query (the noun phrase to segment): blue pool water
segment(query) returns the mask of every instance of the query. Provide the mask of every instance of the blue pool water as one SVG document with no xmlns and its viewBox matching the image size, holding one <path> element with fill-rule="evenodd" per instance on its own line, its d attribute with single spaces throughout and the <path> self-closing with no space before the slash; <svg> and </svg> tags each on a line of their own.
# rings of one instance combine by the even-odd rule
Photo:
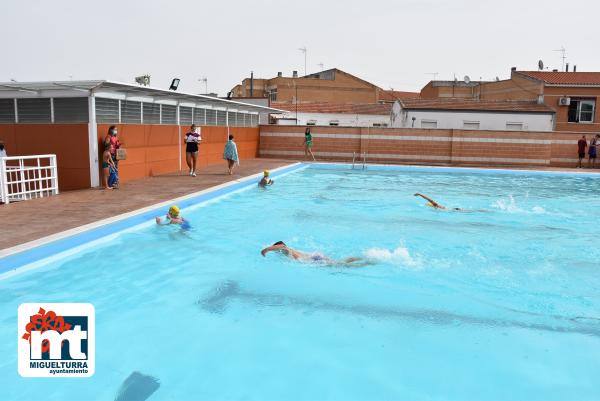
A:
<svg viewBox="0 0 600 401">
<path fill-rule="evenodd" d="M 587 176 L 407 169 L 354 171 L 344 167 L 316 166 L 277 179 L 274 186 L 265 190 L 253 187 L 217 201 L 182 210 L 194 228 L 188 231 L 150 225 L 119 235 L 113 240 L 34 270 L 0 281 L 0 400 L 114 399 L 123 381 L 134 371 L 155 377 L 161 385 L 148 400 L 596 400 L 600 399 L 600 247 L 600 179 Z M 96 374 L 90 379 L 26 379 L 18 376 L 16 354 L 16 314 L 19 303 L 32 302 L 91 302 L 96 308 Z M 363 256 L 375 263 L 371 266 L 352 269 L 293 262 L 273 253 L 262 258 L 260 249 L 280 239 L 296 249 L 338 257 Z M 465 212 L 436 211 L 412 194 L 419 191 L 448 206 L 464 208 Z"/>
</svg>

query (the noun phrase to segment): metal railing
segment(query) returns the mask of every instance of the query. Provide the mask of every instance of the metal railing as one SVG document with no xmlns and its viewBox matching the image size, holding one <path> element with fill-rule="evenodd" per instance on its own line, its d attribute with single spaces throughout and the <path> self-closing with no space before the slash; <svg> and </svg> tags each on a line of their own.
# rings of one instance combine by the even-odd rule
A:
<svg viewBox="0 0 600 401">
<path fill-rule="evenodd" d="M 0 200 L 7 204 L 11 202 L 25 200 L 58 194 L 58 181 L 56 155 L 51 154 L 47 155 L 0 157 Z"/>
</svg>

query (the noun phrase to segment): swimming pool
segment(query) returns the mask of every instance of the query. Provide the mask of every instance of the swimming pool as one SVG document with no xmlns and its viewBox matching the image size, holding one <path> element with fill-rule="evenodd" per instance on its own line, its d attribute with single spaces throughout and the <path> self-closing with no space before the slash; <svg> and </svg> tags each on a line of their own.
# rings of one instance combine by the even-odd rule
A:
<svg viewBox="0 0 600 401">
<path fill-rule="evenodd" d="M 182 210 L 195 228 L 187 232 L 150 223 L 36 269 L 0 280 L 0 386 L 3 400 L 29 400 L 43 395 L 44 399 L 114 399 L 122 382 L 134 371 L 155 377 L 161 385 L 148 400 L 332 400 L 416 399 L 485 400 L 600 400 L 600 293 L 599 257 L 600 179 L 590 175 L 406 167 L 351 170 L 347 165 L 315 165 L 275 179 L 275 186 L 264 190 L 252 185 L 245 190 Z M 24 379 L 17 375 L 15 335 L 17 306 L 31 301 L 92 303 L 96 310 L 96 374 L 90 379 Z M 376 264 L 354 269 L 296 263 L 274 254 L 261 257 L 260 249 L 280 239 L 300 250 L 319 252 L 332 257 L 364 256 Z M 412 195 L 421 191 L 444 205 L 465 209 L 464 213 L 434 210 Z"/>
</svg>

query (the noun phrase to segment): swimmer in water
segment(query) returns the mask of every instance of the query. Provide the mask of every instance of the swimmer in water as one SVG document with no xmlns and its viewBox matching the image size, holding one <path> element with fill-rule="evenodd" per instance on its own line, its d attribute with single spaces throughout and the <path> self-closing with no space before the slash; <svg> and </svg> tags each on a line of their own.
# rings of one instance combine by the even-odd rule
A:
<svg viewBox="0 0 600 401">
<path fill-rule="evenodd" d="M 274 184 L 274 181 L 269 178 L 270 173 L 269 170 L 264 170 L 263 175 L 264 173 L 262 180 L 257 184 L 262 187 L 266 187 Z"/>
<path fill-rule="evenodd" d="M 174 224 L 181 225 L 185 229 L 190 228 L 189 224 L 184 218 L 180 216 L 180 209 L 176 205 L 172 205 L 169 209 L 164 222 L 162 222 L 160 217 L 155 218 L 157 225 L 167 225 Z"/>
<path fill-rule="evenodd" d="M 462 209 L 458 208 L 453 208 L 449 209 L 433 200 L 427 196 L 420 193 L 415 193 L 414 196 L 418 196 L 428 201 L 427 205 L 436 209 L 447 210 L 458 211 L 462 211 Z"/>
<path fill-rule="evenodd" d="M 321 264 L 329 266 L 361 267 L 373 264 L 373 262 L 360 257 L 351 257 L 340 260 L 335 260 L 319 253 L 312 253 L 302 252 L 289 247 L 283 242 L 283 241 L 279 241 L 261 251 L 262 256 L 266 256 L 267 252 L 277 252 L 283 254 L 289 258 L 300 262 Z"/>
</svg>

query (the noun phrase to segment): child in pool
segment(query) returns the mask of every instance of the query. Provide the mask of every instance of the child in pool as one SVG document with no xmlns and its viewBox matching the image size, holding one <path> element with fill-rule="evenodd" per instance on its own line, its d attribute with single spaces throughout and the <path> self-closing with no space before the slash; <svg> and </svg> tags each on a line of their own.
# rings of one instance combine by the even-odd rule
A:
<svg viewBox="0 0 600 401">
<path fill-rule="evenodd" d="M 180 210 L 175 204 L 169 208 L 168 214 L 166 216 L 164 223 L 162 222 L 160 217 L 156 216 L 156 223 L 160 225 L 165 225 L 176 224 L 180 225 L 185 229 L 190 228 L 189 224 L 184 218 L 180 216 Z"/>
<path fill-rule="evenodd" d="M 262 187 L 265 187 L 273 184 L 275 182 L 269 178 L 270 173 L 269 170 L 264 170 L 264 175 L 258 185 Z"/>
</svg>

